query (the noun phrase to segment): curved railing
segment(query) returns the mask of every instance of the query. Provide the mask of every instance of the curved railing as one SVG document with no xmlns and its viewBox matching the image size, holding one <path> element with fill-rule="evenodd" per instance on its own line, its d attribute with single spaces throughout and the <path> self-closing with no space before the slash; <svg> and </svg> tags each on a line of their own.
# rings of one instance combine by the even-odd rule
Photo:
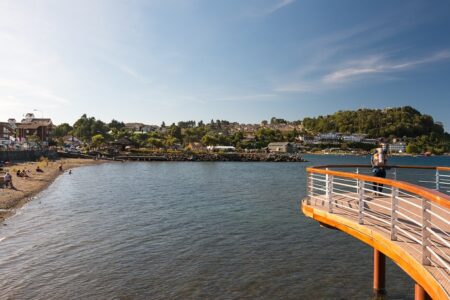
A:
<svg viewBox="0 0 450 300">
<path fill-rule="evenodd" d="M 308 178 L 307 197 L 303 202 L 303 211 L 308 215 L 306 206 L 313 211 L 323 211 L 329 216 L 335 216 L 339 218 L 331 222 L 327 222 L 327 217 L 315 218 L 323 223 L 339 228 L 344 222 L 353 221 L 362 230 L 371 229 L 367 235 L 378 234 L 380 239 L 372 242 L 389 252 L 391 247 L 398 249 L 387 255 L 397 262 L 410 276 L 421 283 L 427 292 L 435 298 L 450 298 L 450 196 L 442 192 L 450 190 L 450 182 L 449 167 L 407 166 L 389 166 L 389 178 L 381 178 L 362 174 L 361 170 L 370 171 L 370 165 L 328 165 L 307 168 Z M 429 185 L 429 180 L 433 182 L 434 189 L 404 181 L 399 181 L 399 170 L 414 170 L 413 174 L 425 170 L 435 172 L 435 181 L 420 177 L 413 180 L 419 182 L 423 181 Z M 440 291 L 436 291 L 436 287 L 431 285 L 429 278 L 434 278 L 440 287 Z M 404 172 L 405 177 L 411 178 L 415 177 Z M 425 271 L 432 276 L 427 279 L 427 274 L 420 274 Z M 409 257 L 398 257 L 404 254 Z M 358 232 L 351 235 L 357 236 Z"/>
<path fill-rule="evenodd" d="M 434 166 L 424 166 L 402 165 L 391 165 L 387 167 L 387 178 L 391 179 L 404 181 L 439 191 L 446 194 L 450 195 L 450 167 Z M 348 170 L 358 174 L 371 175 L 371 165 L 363 164 L 352 164 L 350 165 L 326 165 L 316 166 L 313 168 L 328 169 L 333 169 Z"/>
</svg>

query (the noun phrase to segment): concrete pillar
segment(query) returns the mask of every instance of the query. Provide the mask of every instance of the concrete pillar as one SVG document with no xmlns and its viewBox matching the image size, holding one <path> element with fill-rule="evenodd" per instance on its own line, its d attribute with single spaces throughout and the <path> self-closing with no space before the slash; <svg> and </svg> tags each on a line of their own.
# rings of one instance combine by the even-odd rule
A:
<svg viewBox="0 0 450 300">
<path fill-rule="evenodd" d="M 420 285 L 416 283 L 415 286 L 415 300 L 431 300 L 430 296 L 426 293 L 426 292 Z"/>
<path fill-rule="evenodd" d="M 386 297 L 386 292 L 385 285 L 386 281 L 385 272 L 386 258 L 384 254 L 379 251 L 375 249 L 374 250 L 374 258 L 373 281 L 373 299 L 376 300 L 384 300 Z"/>
</svg>

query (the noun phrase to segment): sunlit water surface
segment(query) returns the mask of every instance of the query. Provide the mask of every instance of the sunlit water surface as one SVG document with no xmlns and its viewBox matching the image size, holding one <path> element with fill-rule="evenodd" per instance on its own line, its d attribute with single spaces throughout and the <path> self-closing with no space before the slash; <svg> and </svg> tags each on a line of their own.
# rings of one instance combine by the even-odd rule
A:
<svg viewBox="0 0 450 300">
<path fill-rule="evenodd" d="M 300 213 L 299 204 L 305 193 L 305 166 L 332 163 L 368 163 L 368 157 L 306 156 L 310 163 L 215 163 L 163 162 L 117 163 L 77 168 L 72 174 L 59 177 L 51 186 L 0 226 L 0 299 L 240 299 L 244 298 L 267 299 L 370 299 L 372 291 L 372 248 L 338 231 L 323 228 Z M 413 282 L 393 263 L 387 262 L 388 291 L 391 299 L 413 299 Z M 395 158 L 390 163 L 409 164 L 450 165 L 449 157 Z"/>
</svg>

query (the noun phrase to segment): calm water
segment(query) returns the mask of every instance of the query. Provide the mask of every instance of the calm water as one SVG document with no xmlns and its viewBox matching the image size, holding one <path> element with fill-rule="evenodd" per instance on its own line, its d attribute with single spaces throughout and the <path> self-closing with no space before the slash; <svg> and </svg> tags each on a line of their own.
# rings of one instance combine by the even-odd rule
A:
<svg viewBox="0 0 450 300">
<path fill-rule="evenodd" d="M 66 175 L 60 177 L 46 190 L 0 227 L 0 299 L 11 299 L 249 299 L 371 299 L 372 252 L 370 247 L 340 232 L 322 228 L 315 222 L 304 217 L 299 211 L 299 201 L 305 194 L 305 167 L 312 164 L 367 162 L 367 158 L 308 156 L 310 163 L 140 163 L 106 164 L 75 169 L 72 176 Z M 396 266 L 389 262 L 387 271 L 388 283 L 387 288 L 391 299 L 413 299 L 413 282 Z M 450 158 L 398 158 L 392 163 L 450 165 Z"/>
</svg>

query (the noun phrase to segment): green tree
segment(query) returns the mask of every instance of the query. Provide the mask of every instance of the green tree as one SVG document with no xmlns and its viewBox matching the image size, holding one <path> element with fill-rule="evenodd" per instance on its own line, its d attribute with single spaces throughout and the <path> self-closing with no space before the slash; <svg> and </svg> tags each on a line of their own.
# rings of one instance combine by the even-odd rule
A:
<svg viewBox="0 0 450 300">
<path fill-rule="evenodd" d="M 202 144 L 206 146 L 213 146 L 218 145 L 219 141 L 217 137 L 216 136 L 208 135 L 204 135 L 202 139 Z"/>
<path fill-rule="evenodd" d="M 27 137 L 27 142 L 31 144 L 34 144 L 38 149 L 42 149 L 42 141 L 40 137 L 35 134 L 32 135 Z"/>
<path fill-rule="evenodd" d="M 73 128 L 67 123 L 62 123 L 54 128 L 52 131 L 52 137 L 57 138 L 62 138 L 68 135 Z"/>
<path fill-rule="evenodd" d="M 101 134 L 97 134 L 92 137 L 92 146 L 96 147 L 100 147 L 105 141 L 105 137 Z"/>
<path fill-rule="evenodd" d="M 151 137 L 147 139 L 147 146 L 158 148 L 160 148 L 164 146 L 164 142 L 163 140 L 158 138 Z"/>
<path fill-rule="evenodd" d="M 175 138 L 179 140 L 182 140 L 182 132 L 180 127 L 174 124 L 172 124 L 169 129 L 169 134 L 170 136 Z"/>
<path fill-rule="evenodd" d="M 80 119 L 76 121 L 73 127 L 73 134 L 78 138 L 86 142 L 90 141 L 93 136 L 97 134 L 101 134 L 105 136 L 108 130 L 108 128 L 104 122 L 97 120 L 93 117 L 88 118 L 85 113 Z"/>
<path fill-rule="evenodd" d="M 116 121 L 118 120 L 113 119 L 107 126 L 110 130 L 115 129 L 119 131 L 120 130 L 125 127 L 125 124 L 122 122 Z"/>
</svg>

